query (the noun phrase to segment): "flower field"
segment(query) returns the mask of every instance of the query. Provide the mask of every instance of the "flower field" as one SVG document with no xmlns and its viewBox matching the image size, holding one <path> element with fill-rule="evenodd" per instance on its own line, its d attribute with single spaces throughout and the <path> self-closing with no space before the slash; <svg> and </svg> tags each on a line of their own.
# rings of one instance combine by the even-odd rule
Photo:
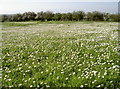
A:
<svg viewBox="0 0 120 89">
<path fill-rule="evenodd" d="M 14 26 L 16 25 L 10 26 L 3 26 L 2 35 L 3 40 L 2 45 L 2 85 L 5 87 L 18 87 L 22 86 L 27 87 L 79 87 L 83 88 L 85 87 L 94 88 L 107 87 L 113 89 L 119 88 L 120 84 L 119 83 L 120 79 L 119 74 L 119 67 L 118 44 L 118 33 L 117 31 L 118 27 L 118 23 L 114 22 L 79 22 L 53 23 L 46 23 L 26 22 L 20 22 L 17 24 L 26 24 L 19 26 L 20 25 Z M 25 25 L 28 23 L 29 25 Z"/>
</svg>

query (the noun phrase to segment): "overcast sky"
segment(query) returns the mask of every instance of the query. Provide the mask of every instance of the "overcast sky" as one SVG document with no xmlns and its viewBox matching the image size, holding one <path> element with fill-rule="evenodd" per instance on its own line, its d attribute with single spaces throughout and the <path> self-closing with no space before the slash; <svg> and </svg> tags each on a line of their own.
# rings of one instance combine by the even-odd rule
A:
<svg viewBox="0 0 120 89">
<path fill-rule="evenodd" d="M 39 12 L 40 11 L 45 11 L 49 10 L 55 12 L 71 12 L 75 10 L 75 11 L 80 10 L 82 10 L 86 12 L 91 11 L 98 10 L 96 11 L 106 12 L 113 13 L 117 13 L 118 4 L 116 3 L 120 0 L 0 0 L 0 14 L 8 14 L 21 13 L 29 11 Z"/>
<path fill-rule="evenodd" d="M 40 2 L 118 2 L 120 0 L 0 0 L 2 2 L 37 2 L 35 1 Z"/>
</svg>

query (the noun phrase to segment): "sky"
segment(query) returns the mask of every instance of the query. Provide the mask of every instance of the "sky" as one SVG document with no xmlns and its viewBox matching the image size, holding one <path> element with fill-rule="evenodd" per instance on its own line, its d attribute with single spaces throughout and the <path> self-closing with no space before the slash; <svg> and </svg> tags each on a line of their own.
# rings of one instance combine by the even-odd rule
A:
<svg viewBox="0 0 120 89">
<path fill-rule="evenodd" d="M 60 12 L 64 13 L 65 12 L 69 12 L 81 10 L 86 12 L 91 11 L 89 12 L 94 11 L 106 12 L 113 13 L 117 13 L 118 5 L 118 1 L 120 0 L 0 0 L 0 14 L 7 14 L 22 13 L 30 11 L 36 12 L 45 11 L 52 11 L 56 13 L 56 12 Z"/>
<path fill-rule="evenodd" d="M 0 2 L 119 2 L 119 0 L 0 0 Z"/>
</svg>

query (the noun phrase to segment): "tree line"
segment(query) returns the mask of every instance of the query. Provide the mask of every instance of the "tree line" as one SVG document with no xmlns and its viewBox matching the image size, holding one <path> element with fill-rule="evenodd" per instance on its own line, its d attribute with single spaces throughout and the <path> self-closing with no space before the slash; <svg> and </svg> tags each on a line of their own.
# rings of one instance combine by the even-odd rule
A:
<svg viewBox="0 0 120 89">
<path fill-rule="evenodd" d="M 103 13 L 101 12 L 96 11 L 90 12 L 84 13 L 86 12 L 80 11 L 76 11 L 65 13 L 53 13 L 52 11 L 48 11 L 44 12 L 43 11 L 39 12 L 36 12 L 38 13 L 32 12 L 26 12 L 22 14 L 17 13 L 19 14 L 6 15 L 2 15 L 2 22 L 8 21 L 12 22 L 13 21 L 79 21 L 83 20 L 90 21 L 114 21 L 119 22 L 120 20 L 120 15 L 118 14 Z"/>
</svg>

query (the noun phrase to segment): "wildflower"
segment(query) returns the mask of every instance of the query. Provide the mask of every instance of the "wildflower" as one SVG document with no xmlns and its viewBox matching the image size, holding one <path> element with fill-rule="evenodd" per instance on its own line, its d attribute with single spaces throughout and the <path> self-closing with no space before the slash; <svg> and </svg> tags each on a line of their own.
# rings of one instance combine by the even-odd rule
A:
<svg viewBox="0 0 120 89">
<path fill-rule="evenodd" d="M 68 78 L 65 79 L 68 80 Z"/>
<path fill-rule="evenodd" d="M 32 87 L 32 85 L 29 86 Z"/>
<path fill-rule="evenodd" d="M 76 72 L 73 72 L 73 76 L 75 73 Z"/>
<path fill-rule="evenodd" d="M 22 86 L 22 84 L 19 84 L 19 86 Z"/>
<path fill-rule="evenodd" d="M 79 87 L 83 88 L 85 86 L 82 85 Z"/>
</svg>

